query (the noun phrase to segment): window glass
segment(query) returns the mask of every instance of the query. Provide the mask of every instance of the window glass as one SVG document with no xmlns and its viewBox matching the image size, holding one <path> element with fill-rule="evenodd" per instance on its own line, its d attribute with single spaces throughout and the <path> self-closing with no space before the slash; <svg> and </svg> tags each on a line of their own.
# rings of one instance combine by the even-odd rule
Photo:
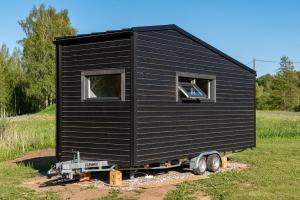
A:
<svg viewBox="0 0 300 200">
<path fill-rule="evenodd" d="M 197 76 L 201 76 L 207 77 L 204 75 L 194 75 L 194 77 L 188 77 L 178 76 L 178 100 L 201 99 L 215 100 L 215 95 L 212 96 L 212 93 L 215 86 L 215 83 L 212 82 L 216 80 L 215 79 L 197 78 L 193 78 Z"/>
<path fill-rule="evenodd" d="M 179 85 L 179 90 L 183 93 L 188 97 L 193 97 L 191 98 L 196 97 L 194 98 L 201 97 L 206 98 L 207 96 L 208 95 L 204 92 L 194 84 L 186 82 L 180 82 Z"/>
<path fill-rule="evenodd" d="M 103 75 L 95 75 L 87 76 L 88 82 L 88 98 L 111 98 L 120 99 L 121 97 L 121 74 L 105 74 Z"/>
</svg>

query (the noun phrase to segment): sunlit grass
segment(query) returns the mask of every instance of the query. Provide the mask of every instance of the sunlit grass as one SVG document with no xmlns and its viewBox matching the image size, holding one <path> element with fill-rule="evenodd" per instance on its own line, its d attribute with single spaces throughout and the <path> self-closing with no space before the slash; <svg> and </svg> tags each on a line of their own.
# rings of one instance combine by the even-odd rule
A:
<svg viewBox="0 0 300 200">
<path fill-rule="evenodd" d="M 260 138 L 265 138 L 284 137 L 289 138 L 293 137 L 300 136 L 300 117 L 296 116 L 291 116 L 279 114 L 273 114 L 269 112 L 265 112 L 259 111 L 257 113 L 256 123 L 257 137 Z"/>
<path fill-rule="evenodd" d="M 209 179 L 187 182 L 178 186 L 177 189 L 168 194 L 167 199 L 196 199 L 195 194 L 200 191 L 216 199 L 268 199 L 272 200 L 279 199 L 299 199 L 300 195 L 300 154 L 300 117 L 281 115 L 258 111 L 257 114 L 257 147 L 253 150 L 248 150 L 232 155 L 231 159 L 237 161 L 249 163 L 252 167 L 249 169 L 238 172 L 228 172 L 211 175 Z M 51 107 L 46 110 L 37 114 L 21 116 L 20 117 L 10 118 L 4 122 L 0 122 L 0 160 L 14 159 L 23 153 L 30 150 L 41 149 L 55 146 L 55 118 L 54 113 L 55 107 Z M 37 175 L 37 171 L 30 166 L 26 166 L 22 164 L 13 164 L 5 162 L 0 162 L 0 199 L 61 199 L 56 193 L 46 193 L 38 194 L 33 191 L 19 186 L 24 179 Z M 109 195 L 99 199 L 128 199 L 121 194 L 114 191 Z"/>
<path fill-rule="evenodd" d="M 233 171 L 211 175 L 209 179 L 186 182 L 178 186 L 177 189 L 169 193 L 167 197 L 168 200 L 187 199 L 196 199 L 196 192 L 201 191 L 215 199 L 226 200 L 249 200 L 256 199 L 267 200 L 284 199 L 288 200 L 295 199 L 300 199 L 300 121 L 300 117 L 281 115 L 276 115 L 266 112 L 257 112 L 257 147 L 253 150 L 248 150 L 232 155 L 231 159 L 237 161 L 249 163 L 252 168 L 241 171 Z"/>
<path fill-rule="evenodd" d="M 52 106 L 45 111 L 36 114 L 30 115 L 25 115 L 1 120 L 0 125 L 0 160 L 6 160 L 13 159 L 17 157 L 23 153 L 27 151 L 46 148 L 55 146 L 55 137 L 54 122 L 55 124 L 54 107 Z"/>
</svg>

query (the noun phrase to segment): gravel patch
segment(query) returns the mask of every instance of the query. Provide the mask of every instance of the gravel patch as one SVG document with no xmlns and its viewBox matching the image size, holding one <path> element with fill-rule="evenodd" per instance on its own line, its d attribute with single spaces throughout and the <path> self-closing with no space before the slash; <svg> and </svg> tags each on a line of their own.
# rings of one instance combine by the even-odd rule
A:
<svg viewBox="0 0 300 200">
<path fill-rule="evenodd" d="M 83 187 L 88 187 L 89 185 L 93 185 L 93 187 L 102 188 L 111 188 L 119 190 L 123 190 L 127 191 L 136 190 L 142 188 L 146 189 L 147 188 L 151 188 L 160 187 L 164 185 L 175 185 L 185 181 L 191 180 L 195 180 L 208 178 L 209 175 L 214 174 L 210 172 L 206 172 L 202 175 L 195 175 L 190 169 L 186 168 L 178 167 L 180 168 L 176 168 L 165 170 L 147 170 L 139 171 L 135 174 L 135 178 L 133 180 L 129 179 L 128 174 L 123 178 L 123 186 L 111 186 L 107 183 L 107 179 L 102 181 L 103 180 L 95 180 L 91 182 L 83 183 L 77 183 Z M 244 169 L 249 168 L 249 165 L 243 163 L 233 162 L 228 162 L 227 168 L 221 168 L 217 173 L 221 173 L 226 171 L 235 170 L 240 170 Z M 124 172 L 123 175 L 124 176 Z"/>
</svg>

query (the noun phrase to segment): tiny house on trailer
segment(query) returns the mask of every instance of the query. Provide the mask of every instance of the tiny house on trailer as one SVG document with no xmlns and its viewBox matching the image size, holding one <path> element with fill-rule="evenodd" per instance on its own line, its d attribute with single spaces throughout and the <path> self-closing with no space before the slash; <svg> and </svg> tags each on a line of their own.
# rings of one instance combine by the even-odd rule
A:
<svg viewBox="0 0 300 200">
<path fill-rule="evenodd" d="M 73 157 L 74 152 L 79 152 L 77 162 L 81 160 L 99 162 L 100 168 L 115 166 L 119 168 L 136 169 L 142 166 L 150 166 L 165 163 L 169 164 L 187 162 L 197 172 L 197 167 L 219 157 L 209 158 L 208 154 L 218 155 L 218 152 L 223 152 L 255 147 L 256 143 L 255 118 L 255 71 L 175 25 L 165 25 L 161 26 L 137 27 L 126 29 L 58 38 L 55 40 L 57 60 L 57 127 L 56 156 L 60 162 L 69 162 Z"/>
</svg>

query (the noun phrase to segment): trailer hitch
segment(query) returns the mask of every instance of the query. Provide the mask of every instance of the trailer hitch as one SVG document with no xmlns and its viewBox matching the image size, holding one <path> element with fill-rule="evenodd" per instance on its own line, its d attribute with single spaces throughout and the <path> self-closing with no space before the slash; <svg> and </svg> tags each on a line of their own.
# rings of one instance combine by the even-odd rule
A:
<svg viewBox="0 0 300 200">
<path fill-rule="evenodd" d="M 100 161 L 82 160 L 80 157 L 80 152 L 78 151 L 74 153 L 74 156 L 73 160 L 66 161 L 60 162 L 57 163 L 48 170 L 47 177 L 50 178 L 56 175 L 60 175 L 64 178 L 62 179 L 72 180 L 76 179 L 80 174 L 85 173 L 100 171 L 109 171 L 115 168 L 117 166 L 115 165 L 110 165 L 108 161 Z"/>
</svg>

